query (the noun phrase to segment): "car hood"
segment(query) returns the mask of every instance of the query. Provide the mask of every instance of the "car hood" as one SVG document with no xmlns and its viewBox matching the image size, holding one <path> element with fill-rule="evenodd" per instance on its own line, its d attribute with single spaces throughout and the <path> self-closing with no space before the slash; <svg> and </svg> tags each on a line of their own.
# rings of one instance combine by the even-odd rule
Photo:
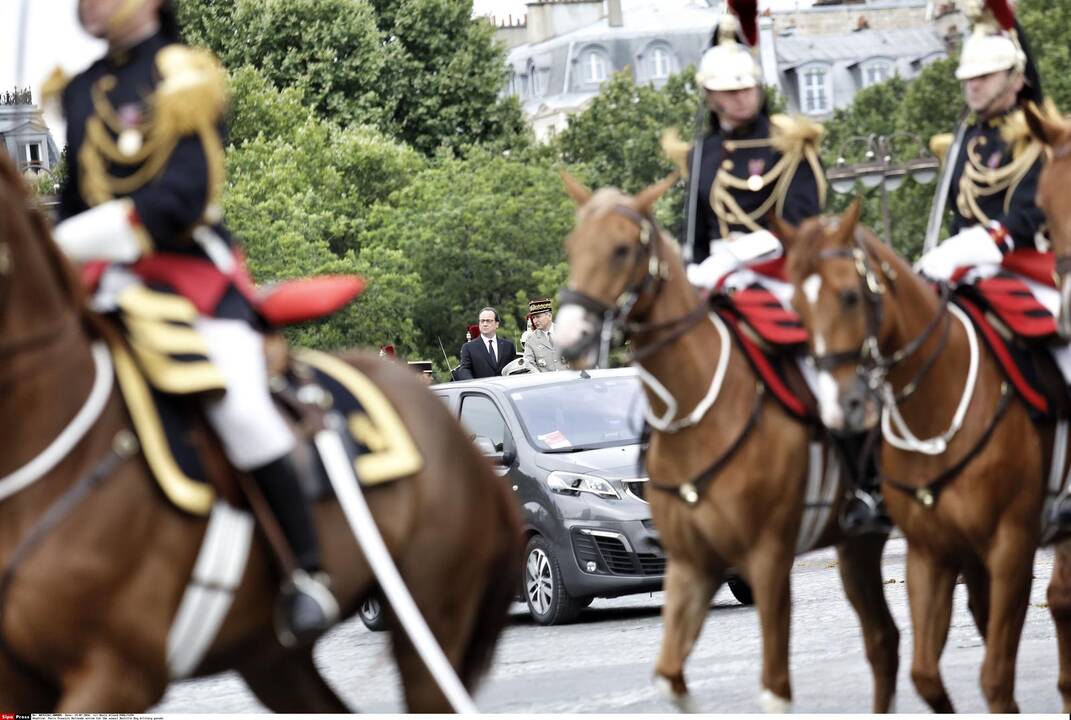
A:
<svg viewBox="0 0 1071 720">
<path fill-rule="evenodd" d="M 570 453 L 540 453 L 534 464 L 548 471 L 556 470 L 588 474 L 607 479 L 623 479 L 634 478 L 642 474 L 637 467 L 640 444 L 596 449 Z"/>
</svg>

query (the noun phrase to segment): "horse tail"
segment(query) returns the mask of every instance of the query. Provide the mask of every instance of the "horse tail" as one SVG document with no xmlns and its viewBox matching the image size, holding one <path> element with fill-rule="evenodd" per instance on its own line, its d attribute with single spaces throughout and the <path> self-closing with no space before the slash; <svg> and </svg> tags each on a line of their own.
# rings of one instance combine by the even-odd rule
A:
<svg viewBox="0 0 1071 720">
<path fill-rule="evenodd" d="M 500 511 L 506 521 L 503 536 L 494 546 L 497 550 L 489 565 L 488 581 L 479 602 L 473 630 L 461 661 L 460 674 L 462 681 L 467 688 L 472 689 L 478 680 L 489 667 L 498 638 L 508 622 L 508 610 L 515 597 L 523 561 L 522 528 L 516 502 L 499 477 L 495 477 L 495 494 L 500 507 Z"/>
</svg>

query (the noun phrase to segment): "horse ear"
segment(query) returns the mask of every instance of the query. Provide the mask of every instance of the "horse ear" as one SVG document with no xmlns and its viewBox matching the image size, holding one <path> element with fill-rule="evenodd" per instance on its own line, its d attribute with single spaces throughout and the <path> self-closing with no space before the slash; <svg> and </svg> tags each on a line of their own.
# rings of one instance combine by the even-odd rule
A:
<svg viewBox="0 0 1071 720">
<path fill-rule="evenodd" d="M 799 228 L 776 214 L 776 212 L 771 212 L 769 219 L 769 229 L 781 242 L 786 254 L 791 252 L 797 240 L 799 233 Z"/>
<path fill-rule="evenodd" d="M 846 244 L 851 242 L 855 229 L 859 222 L 862 210 L 862 197 L 857 195 L 848 208 L 840 217 L 836 231 L 841 242 Z"/>
<path fill-rule="evenodd" d="M 643 190 L 634 197 L 632 205 L 635 210 L 641 214 L 648 214 L 655 203 L 666 191 L 676 183 L 679 177 L 679 172 L 673 172 L 668 176 Z"/>
<path fill-rule="evenodd" d="M 561 170 L 560 174 L 564 183 L 566 190 L 569 195 L 578 206 L 582 206 L 586 204 L 592 196 L 592 192 L 578 181 L 566 170 Z"/>
<path fill-rule="evenodd" d="M 1024 113 L 1032 135 L 1045 144 L 1051 146 L 1057 143 L 1063 134 L 1067 131 L 1066 127 L 1048 118 L 1032 100 L 1024 106 Z"/>
</svg>

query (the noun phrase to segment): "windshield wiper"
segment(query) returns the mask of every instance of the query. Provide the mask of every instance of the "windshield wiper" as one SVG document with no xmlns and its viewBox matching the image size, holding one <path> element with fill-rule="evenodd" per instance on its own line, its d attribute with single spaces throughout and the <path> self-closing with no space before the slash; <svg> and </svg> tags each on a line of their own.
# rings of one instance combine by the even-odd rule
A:
<svg viewBox="0 0 1071 720">
<path fill-rule="evenodd" d="M 586 446 L 574 446 L 576 447 L 556 448 L 541 451 L 547 454 L 563 454 L 579 452 L 595 449 L 594 447 Z"/>
</svg>

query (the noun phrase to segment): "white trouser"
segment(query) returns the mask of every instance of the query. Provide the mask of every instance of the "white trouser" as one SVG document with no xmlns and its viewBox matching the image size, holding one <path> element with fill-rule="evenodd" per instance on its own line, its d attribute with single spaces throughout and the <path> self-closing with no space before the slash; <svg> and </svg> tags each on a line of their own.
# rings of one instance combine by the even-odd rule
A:
<svg viewBox="0 0 1071 720">
<path fill-rule="evenodd" d="M 996 262 L 974 267 L 965 275 L 961 282 L 970 283 L 982 278 L 992 277 L 1000 272 L 1004 272 L 1012 275 L 1025 283 L 1030 290 L 1035 299 L 1049 311 L 1054 317 L 1058 317 L 1060 310 L 1060 292 L 1055 288 L 1044 285 L 1024 276 L 1015 273 L 1011 273 Z M 1048 347 L 1067 384 L 1071 385 L 1071 344 L 1048 345 Z"/>
<path fill-rule="evenodd" d="M 293 434 L 273 402 L 269 390 L 263 337 L 244 321 L 201 317 L 195 322 L 195 328 L 206 341 L 210 360 L 218 367 L 227 385 L 224 396 L 205 403 L 207 417 L 221 441 L 228 457 L 238 470 L 251 470 L 265 465 L 290 453 L 296 444 Z"/>
</svg>

